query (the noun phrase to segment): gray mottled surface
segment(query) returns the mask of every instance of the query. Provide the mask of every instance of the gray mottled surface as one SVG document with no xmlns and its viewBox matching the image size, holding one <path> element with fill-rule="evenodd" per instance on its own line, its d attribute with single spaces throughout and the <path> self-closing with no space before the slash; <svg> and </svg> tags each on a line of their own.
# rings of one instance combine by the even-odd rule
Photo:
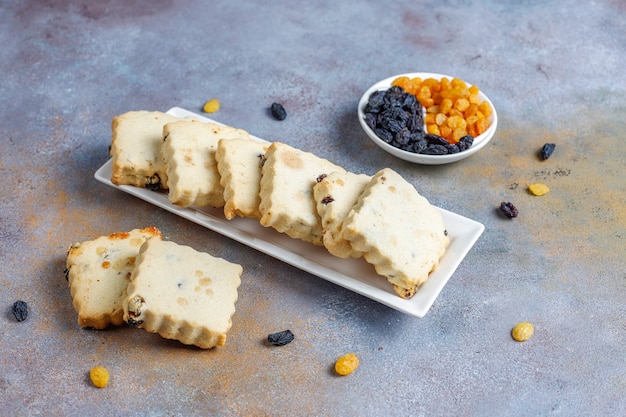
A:
<svg viewBox="0 0 626 417">
<path fill-rule="evenodd" d="M 300 4 L 284 1 L 0 1 L 0 171 L 3 187 L 0 216 L 0 415 L 121 415 L 174 416 L 200 415 L 579 416 L 626 415 L 626 273 L 624 263 L 626 244 L 626 118 L 626 6 L 619 0 L 575 1 L 311 1 Z M 348 169 L 371 174 L 388 165 L 402 174 L 435 204 L 486 224 L 486 230 L 423 319 L 411 318 L 94 181 L 93 174 L 108 158 L 111 117 L 133 109 L 165 110 L 176 105 L 197 112 L 210 97 L 220 98 L 223 107 L 211 117 L 266 139 L 283 141 L 331 160 Z M 167 238 L 242 264 L 245 273 L 227 346 L 208 351 L 190 348 L 135 329 L 85 330 L 78 327 L 63 272 L 68 244 L 147 225 L 159 227 Z M 427 71 L 455 75 L 479 86 L 496 105 L 501 120 L 494 140 L 478 154 L 453 165 L 434 167 L 412 165 L 385 154 L 367 139 L 356 120 L 356 104 L 362 92 L 375 82 L 397 73 Z M 342 378 L 332 375 L 333 360 L 350 350 L 358 353 L 362 364 L 354 374 Z M 266 334 L 286 328 L 293 330 L 297 341 L 279 349 L 264 345 Z M 110 385 L 102 391 L 89 384 L 88 370 L 101 363 L 113 374 Z M 531 341 L 516 343 L 509 332 L 519 321 L 532 321 L 537 331 Z M 32 306 L 29 320 L 16 324 L 9 307 L 18 298 Z M 513 222 L 496 213 L 500 201 L 513 201 L 521 211 Z M 282 101 L 290 115 L 281 123 L 267 114 L 272 101 Z M 534 181 L 548 184 L 552 191 L 544 197 L 529 196 L 525 187 Z M 541 163 L 535 153 L 546 142 L 558 143 L 553 158 Z"/>
</svg>

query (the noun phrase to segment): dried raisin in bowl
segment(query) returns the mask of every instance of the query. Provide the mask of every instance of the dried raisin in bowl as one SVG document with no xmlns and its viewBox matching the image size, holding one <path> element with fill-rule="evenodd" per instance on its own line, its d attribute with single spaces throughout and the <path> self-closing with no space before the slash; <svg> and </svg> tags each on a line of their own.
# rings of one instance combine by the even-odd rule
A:
<svg viewBox="0 0 626 417">
<path fill-rule="evenodd" d="M 468 157 L 474 154 L 487 145 L 494 135 L 497 127 L 498 117 L 494 106 L 487 96 L 480 89 L 478 93 L 480 102 L 484 102 L 488 103 L 492 111 L 488 118 L 489 126 L 484 132 L 474 137 L 472 145 L 468 148 L 459 152 L 440 155 L 432 155 L 413 152 L 401 149 L 389 143 L 377 135 L 367 123 L 365 117 L 365 111 L 371 95 L 377 91 L 385 91 L 392 87 L 392 83 L 400 77 L 406 77 L 410 79 L 417 78 L 424 80 L 431 78 L 441 81 L 444 77 L 450 80 L 454 79 L 454 77 L 442 74 L 417 72 L 419 73 L 408 73 L 396 75 L 380 81 L 371 86 L 362 96 L 358 104 L 358 115 L 361 126 L 370 139 L 385 151 L 397 157 L 410 162 L 429 165 L 436 165 L 452 163 Z M 426 127 L 424 123 L 424 132 L 426 132 Z M 472 86 L 468 82 L 467 87 Z"/>
</svg>

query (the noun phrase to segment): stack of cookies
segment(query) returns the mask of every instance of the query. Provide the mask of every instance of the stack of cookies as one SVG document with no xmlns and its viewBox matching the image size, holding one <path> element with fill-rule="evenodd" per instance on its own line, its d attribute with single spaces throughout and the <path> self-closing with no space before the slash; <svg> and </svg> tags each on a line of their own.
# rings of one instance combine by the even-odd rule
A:
<svg viewBox="0 0 626 417">
<path fill-rule="evenodd" d="M 349 172 L 332 162 L 280 142 L 258 142 L 244 130 L 193 119 L 175 119 L 162 112 L 132 111 L 114 118 L 112 125 L 112 182 L 117 185 L 128 184 L 167 192 L 170 203 L 182 206 L 209 206 L 224 209 L 225 219 L 232 219 L 238 216 L 255 218 L 262 225 L 315 245 L 326 247 L 331 254 L 341 258 L 364 258 L 392 285 L 396 294 L 403 298 L 411 298 L 437 266 L 449 242 L 441 215 L 412 185 L 388 167 L 371 176 Z"/>
<path fill-rule="evenodd" d="M 66 272 L 74 307 L 78 313 L 78 325 L 102 330 L 108 326 L 126 323 L 183 343 L 207 349 L 225 344 L 227 333 L 232 326 L 231 318 L 234 313 L 242 271 L 241 266 L 182 245 L 169 241 L 164 241 L 159 230 L 153 227 L 99 237 L 93 240 L 72 244 L 68 250 Z"/>
</svg>

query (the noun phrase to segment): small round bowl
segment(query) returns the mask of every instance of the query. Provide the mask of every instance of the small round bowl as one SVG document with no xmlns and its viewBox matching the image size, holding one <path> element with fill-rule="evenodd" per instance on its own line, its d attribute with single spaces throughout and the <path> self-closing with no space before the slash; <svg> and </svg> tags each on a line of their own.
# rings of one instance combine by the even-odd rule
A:
<svg viewBox="0 0 626 417">
<path fill-rule="evenodd" d="M 487 101 L 493 110 L 489 118 L 490 124 L 489 128 L 482 134 L 474 138 L 472 146 L 468 149 L 454 154 L 436 155 L 419 154 L 403 150 L 388 144 L 375 134 L 370 127 L 366 124 L 364 110 L 372 93 L 379 90 L 385 90 L 391 87 L 391 83 L 397 78 L 403 76 L 410 78 L 418 77 L 423 79 L 432 78 L 439 80 L 445 77 L 452 79 L 452 76 L 434 73 L 421 73 L 409 73 L 396 75 L 380 81 L 373 85 L 364 93 L 359 102 L 358 107 L 358 117 L 362 128 L 372 141 L 384 150 L 397 157 L 410 162 L 429 165 L 436 165 L 452 163 L 468 157 L 476 153 L 485 146 L 491 140 L 495 133 L 497 127 L 498 117 L 494 106 L 487 96 L 480 90 L 479 94 L 481 101 Z"/>
</svg>

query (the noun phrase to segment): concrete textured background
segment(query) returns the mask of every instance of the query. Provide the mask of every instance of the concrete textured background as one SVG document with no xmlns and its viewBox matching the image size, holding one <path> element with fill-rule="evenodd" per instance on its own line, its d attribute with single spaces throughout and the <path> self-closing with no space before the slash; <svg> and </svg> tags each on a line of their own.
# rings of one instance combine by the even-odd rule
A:
<svg viewBox="0 0 626 417">
<path fill-rule="evenodd" d="M 59 415 L 180 416 L 199 415 L 458 416 L 626 416 L 626 208 L 626 75 L 626 5 L 622 0 L 566 1 L 307 1 L 125 1 L 0 1 L 0 175 L 3 183 L 0 218 L 0 414 L 10 416 Z M 270 141 L 279 140 L 324 157 L 350 170 L 371 174 L 388 165 L 399 172 L 434 204 L 483 223 L 487 228 L 423 319 L 411 318 L 95 181 L 92 174 L 108 159 L 111 117 L 132 110 L 165 110 L 176 105 L 196 112 L 212 96 L 221 100 L 222 108 L 210 117 Z M 226 346 L 205 352 L 127 326 L 98 331 L 79 328 L 63 272 L 68 244 L 147 225 L 160 227 L 166 238 L 241 264 L 245 268 L 236 312 Z M 501 119 L 493 142 L 475 156 L 448 166 L 419 166 L 393 158 L 372 144 L 358 126 L 355 107 L 362 92 L 375 82 L 394 74 L 417 71 L 447 73 L 478 85 L 493 101 Z M 336 377 L 331 370 L 336 358 L 350 350 L 360 355 L 361 367 L 349 377 Z M 287 328 L 295 332 L 296 341 L 280 349 L 265 345 L 266 334 Z M 102 391 L 88 381 L 88 369 L 99 364 L 111 370 L 111 384 Z M 532 321 L 537 329 L 531 341 L 516 343 L 509 332 L 519 321 Z M 17 298 L 30 303 L 30 318 L 17 324 L 9 309 Z M 506 220 L 496 211 L 500 201 L 513 201 L 521 211 L 518 219 Z M 269 116 L 268 107 L 273 101 L 283 102 L 289 117 L 280 123 Z M 532 197 L 525 189 L 532 182 L 545 182 L 552 190 L 546 197 Z M 546 141 L 558 144 L 552 159 L 540 161 L 535 154 Z"/>
</svg>

